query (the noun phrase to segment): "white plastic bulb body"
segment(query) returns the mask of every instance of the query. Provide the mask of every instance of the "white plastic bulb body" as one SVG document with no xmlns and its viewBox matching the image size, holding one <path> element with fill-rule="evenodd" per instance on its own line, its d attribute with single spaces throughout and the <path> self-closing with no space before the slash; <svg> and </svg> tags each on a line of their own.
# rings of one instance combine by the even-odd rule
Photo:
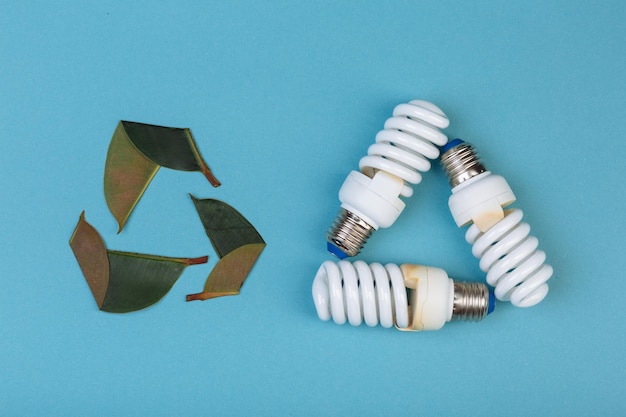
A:
<svg viewBox="0 0 626 417">
<path fill-rule="evenodd" d="M 375 143 L 369 147 L 367 156 L 363 157 L 359 163 L 360 171 L 351 171 L 339 191 L 341 210 L 335 222 L 328 232 L 328 250 L 341 259 L 358 254 L 366 241 L 375 229 L 391 227 L 406 206 L 400 197 L 411 197 L 413 190 L 408 184 L 419 184 L 422 179 L 420 172 L 427 172 L 431 167 L 430 159 L 436 159 L 439 155 L 438 147 L 447 143 L 447 136 L 439 130 L 449 126 L 448 118 L 438 107 L 428 101 L 414 100 L 395 107 L 392 117 L 385 122 L 384 129 L 376 135 Z"/>
<path fill-rule="evenodd" d="M 394 326 L 401 330 L 413 331 L 438 330 L 451 319 L 471 320 L 478 321 L 494 309 L 494 298 L 485 285 L 478 283 L 464 283 L 454 282 L 441 268 L 409 264 L 402 265 L 373 263 L 369 265 L 363 261 L 350 262 L 345 260 L 336 262 L 330 261 L 324 262 L 317 271 L 312 288 L 312 294 L 319 319 L 326 321 L 332 319 L 337 324 L 343 324 L 347 321 L 353 326 L 359 326 L 363 322 L 372 327 L 379 324 L 386 328 Z"/>
<path fill-rule="evenodd" d="M 449 208 L 456 224 L 460 227 L 471 225 L 466 233 L 466 241 L 472 245 L 472 254 L 480 260 L 480 269 L 487 273 L 486 280 L 489 285 L 495 288 L 495 295 L 498 300 L 507 301 L 518 307 L 529 307 L 537 304 L 545 298 L 549 290 L 547 282 L 553 273 L 552 266 L 545 264 L 546 256 L 544 252 L 538 249 L 538 239 L 530 235 L 530 226 L 522 221 L 523 213 L 520 209 L 504 210 L 505 207 L 515 201 L 515 196 L 508 183 L 503 177 L 493 174 L 483 166 L 472 146 L 456 138 L 444 148 L 441 161 L 452 187 L 452 193 L 449 199 Z"/>
</svg>

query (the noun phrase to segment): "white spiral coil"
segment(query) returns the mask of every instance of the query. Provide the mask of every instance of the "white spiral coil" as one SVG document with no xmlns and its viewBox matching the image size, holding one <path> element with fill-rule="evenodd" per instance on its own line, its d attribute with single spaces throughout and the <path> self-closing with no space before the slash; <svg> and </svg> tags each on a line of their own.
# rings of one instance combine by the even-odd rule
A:
<svg viewBox="0 0 626 417">
<path fill-rule="evenodd" d="M 384 171 L 394 175 L 411 184 L 417 184 L 421 182 L 421 173 L 429 170 L 431 166 L 429 159 L 436 159 L 439 155 L 439 149 L 434 145 L 442 146 L 446 144 L 449 139 L 439 130 L 448 127 L 449 121 L 445 114 L 436 106 L 429 102 L 421 100 L 414 100 L 394 107 L 393 116 L 385 122 L 384 129 L 377 134 L 375 143 L 368 148 L 368 155 L 360 160 L 359 167 L 363 173 L 368 174 L 376 170 Z M 412 188 L 405 185 L 400 193 L 405 197 L 410 197 L 413 192 Z"/>
<path fill-rule="evenodd" d="M 531 226 L 522 221 L 523 213 L 520 209 L 506 210 L 504 218 L 483 234 L 474 223 L 465 234 L 467 242 L 473 245 L 472 250 L 474 256 L 480 259 L 480 269 L 487 273 L 486 282 L 495 288 L 495 294 L 498 299 L 506 301 L 510 299 L 512 304 L 519 307 L 530 307 L 540 302 L 547 295 L 549 288 L 546 282 L 552 275 L 553 271 L 552 267 L 544 263 L 546 259 L 545 253 L 538 249 L 538 238 L 529 235 Z"/>
<path fill-rule="evenodd" d="M 400 327 L 408 327 L 408 302 L 403 275 L 399 267 L 393 264 L 388 264 L 384 266 L 379 263 L 368 264 L 363 261 L 356 261 L 352 263 L 345 261 L 334 262 L 326 261 L 320 267 L 315 277 L 312 288 L 313 298 L 318 315 L 322 320 L 327 321 L 332 317 L 336 324 L 344 324 L 347 318 L 351 325 L 358 326 L 364 321 L 369 326 L 375 326 L 380 322 L 381 326 L 388 328 L 396 324 Z"/>
</svg>

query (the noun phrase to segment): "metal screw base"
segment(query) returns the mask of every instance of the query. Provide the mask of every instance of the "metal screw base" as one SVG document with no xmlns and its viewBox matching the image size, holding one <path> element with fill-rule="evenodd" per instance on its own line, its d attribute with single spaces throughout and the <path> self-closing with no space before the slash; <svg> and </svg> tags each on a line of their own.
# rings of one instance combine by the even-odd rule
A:
<svg viewBox="0 0 626 417">
<path fill-rule="evenodd" d="M 465 181 L 487 170 L 480 160 L 478 154 L 470 144 L 460 141 L 460 143 L 444 152 L 441 156 L 441 163 L 449 182 L 450 186 L 453 188 Z"/>
<path fill-rule="evenodd" d="M 468 321 L 480 321 L 488 314 L 489 304 L 489 291 L 485 284 L 470 282 L 454 282 L 454 298 L 452 319 Z"/>
<path fill-rule="evenodd" d="M 348 257 L 356 256 L 363 247 L 366 241 L 371 235 L 375 229 L 353 213 L 342 208 L 327 235 L 328 241 L 344 252 Z"/>
</svg>

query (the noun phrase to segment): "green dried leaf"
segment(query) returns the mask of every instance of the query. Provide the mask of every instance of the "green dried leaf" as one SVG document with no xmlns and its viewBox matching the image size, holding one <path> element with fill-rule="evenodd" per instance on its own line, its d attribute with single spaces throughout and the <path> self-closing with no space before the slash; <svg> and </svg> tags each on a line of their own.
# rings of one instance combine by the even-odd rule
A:
<svg viewBox="0 0 626 417">
<path fill-rule="evenodd" d="M 70 240 L 70 245 L 100 310 L 115 313 L 121 313 L 139 310 L 149 306 L 160 300 L 172 287 L 188 265 L 207 263 L 207 257 L 191 258 L 175 258 L 108 250 L 98 232 L 85 220 L 83 211 Z"/>
<path fill-rule="evenodd" d="M 187 296 L 187 301 L 198 300 L 204 300 L 221 296 L 238 294 L 244 282 L 266 244 L 258 232 L 236 209 L 221 201 L 213 199 L 197 199 L 191 196 L 206 232 L 220 259 L 206 281 L 203 292 Z"/>
<path fill-rule="evenodd" d="M 104 179 L 105 198 L 109 208 L 119 225 L 118 234 L 122 230 L 132 211 L 161 166 L 182 171 L 201 171 L 214 187 L 218 187 L 220 183 L 214 176 L 201 156 L 196 145 L 190 130 L 186 128 L 172 128 L 125 121 L 121 121 L 114 132 L 107 155 Z"/>
<path fill-rule="evenodd" d="M 206 232 L 219 257 L 222 258 L 235 249 L 246 244 L 257 243 L 265 243 L 261 236 L 248 220 L 235 209 L 229 205 L 221 201 L 214 199 L 197 199 L 192 195 L 190 195 Z"/>
</svg>

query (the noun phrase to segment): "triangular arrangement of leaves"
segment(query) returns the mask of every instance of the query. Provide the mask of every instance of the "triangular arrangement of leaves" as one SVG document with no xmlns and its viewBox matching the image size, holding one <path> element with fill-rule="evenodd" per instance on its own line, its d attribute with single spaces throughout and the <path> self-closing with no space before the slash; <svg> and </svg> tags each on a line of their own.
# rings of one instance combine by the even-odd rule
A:
<svg viewBox="0 0 626 417">
<path fill-rule="evenodd" d="M 131 213 L 153 178 L 161 166 L 177 170 L 202 172 L 208 180 L 215 188 L 221 184 L 214 176 L 199 152 L 189 128 L 172 128 L 126 121 L 120 121 L 114 133 L 108 150 L 105 168 L 104 183 L 105 198 L 109 208 L 119 225 L 118 234 L 122 230 Z"/>
<path fill-rule="evenodd" d="M 107 250 L 101 237 L 95 228 L 86 222 L 83 211 L 70 240 L 70 245 L 100 310 L 113 313 L 123 313 L 139 310 L 154 304 L 167 294 L 187 266 L 206 263 L 208 258 L 206 256 L 197 258 L 174 258 L 126 252 Z"/>
<path fill-rule="evenodd" d="M 213 199 L 197 199 L 191 196 L 202 223 L 208 236 L 220 259 L 211 272 L 205 284 L 203 292 L 187 296 L 187 301 L 198 300 L 205 300 L 222 296 L 235 295 L 239 293 L 241 287 L 260 254 L 266 245 L 262 237 L 257 231 L 236 209 L 221 201 Z"/>
</svg>

